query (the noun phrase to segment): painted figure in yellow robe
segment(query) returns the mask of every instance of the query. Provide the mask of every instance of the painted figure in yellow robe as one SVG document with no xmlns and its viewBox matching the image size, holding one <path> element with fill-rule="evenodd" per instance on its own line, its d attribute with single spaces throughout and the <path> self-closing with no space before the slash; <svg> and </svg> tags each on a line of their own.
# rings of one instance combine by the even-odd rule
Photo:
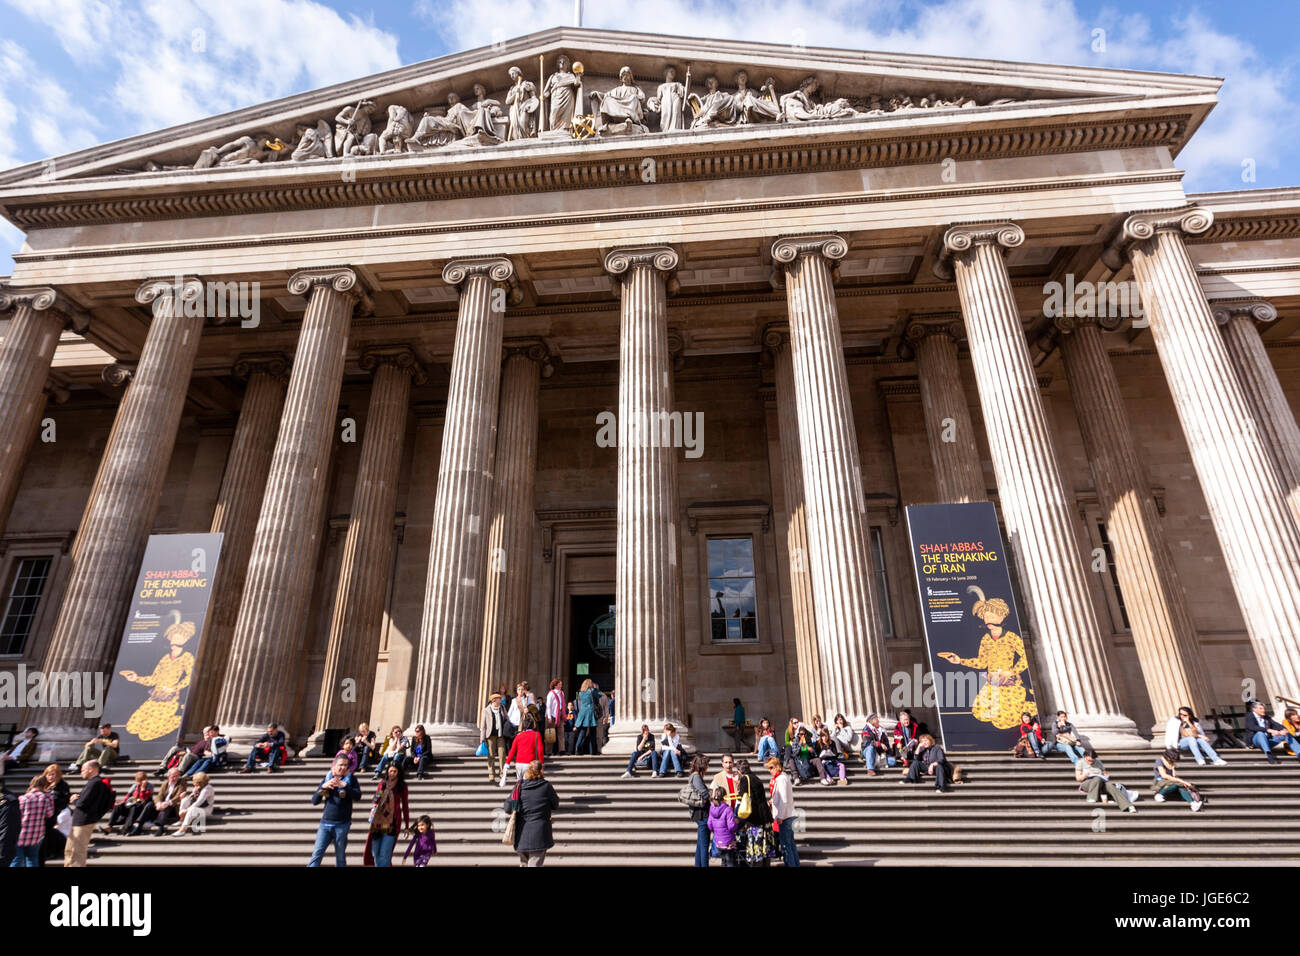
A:
<svg viewBox="0 0 1300 956">
<path fill-rule="evenodd" d="M 170 645 L 170 652 L 160 660 L 150 676 L 142 676 L 129 669 L 119 672 L 126 680 L 152 688 L 148 697 L 131 716 L 126 725 L 126 731 L 144 741 L 154 740 L 171 736 L 179 729 L 182 718 L 180 692 L 190 684 L 195 661 L 193 655 L 184 649 L 184 645 L 194 636 L 196 629 L 194 622 L 181 620 L 179 611 L 172 611 L 173 622 L 163 633 Z"/>
<path fill-rule="evenodd" d="M 1000 626 L 1010 612 L 1009 604 L 1001 598 L 986 599 L 980 588 L 971 585 L 967 590 L 978 596 L 972 613 L 984 622 L 986 632 L 982 638 L 977 658 L 965 659 L 952 652 L 939 652 L 938 657 L 949 662 L 986 671 L 987 682 L 978 693 L 971 711 L 974 717 L 999 729 L 1010 729 L 1020 723 L 1022 713 L 1037 714 L 1036 704 L 1030 700 L 1021 675 L 1029 668 L 1022 637 Z"/>
</svg>

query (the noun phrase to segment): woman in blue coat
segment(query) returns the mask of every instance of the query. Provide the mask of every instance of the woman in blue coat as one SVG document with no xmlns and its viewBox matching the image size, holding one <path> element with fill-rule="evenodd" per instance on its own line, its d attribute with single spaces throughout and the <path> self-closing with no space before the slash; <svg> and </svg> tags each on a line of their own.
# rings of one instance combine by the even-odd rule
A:
<svg viewBox="0 0 1300 956">
<path fill-rule="evenodd" d="M 589 677 L 582 683 L 578 697 L 578 709 L 575 724 L 577 731 L 577 739 L 574 753 L 586 752 L 593 755 L 597 753 L 596 749 L 598 717 L 600 711 L 599 700 L 599 693 L 595 688 L 592 681 Z"/>
</svg>

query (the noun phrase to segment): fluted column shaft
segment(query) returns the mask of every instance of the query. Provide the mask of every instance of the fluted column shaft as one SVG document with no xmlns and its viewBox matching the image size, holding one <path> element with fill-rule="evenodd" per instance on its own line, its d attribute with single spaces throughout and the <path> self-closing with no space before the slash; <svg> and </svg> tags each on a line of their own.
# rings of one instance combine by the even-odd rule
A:
<svg viewBox="0 0 1300 956">
<path fill-rule="evenodd" d="M 1122 226 L 1119 247 L 1131 260 L 1158 353 L 1192 457 L 1268 694 L 1300 698 L 1300 532 L 1287 504 L 1285 491 L 1253 418 L 1249 402 L 1206 301 L 1183 241 L 1183 233 L 1204 232 L 1213 220 L 1209 213 L 1194 209 L 1176 213 L 1133 215 Z M 1110 247 L 1107 264 L 1114 268 L 1121 264 Z"/>
<path fill-rule="evenodd" d="M 786 534 L 800 696 L 800 711 L 808 723 L 814 715 L 824 714 L 830 710 L 823 695 L 810 555 L 807 532 L 807 520 L 797 402 L 792 352 L 788 334 L 784 332 L 770 332 L 766 338 L 773 354 L 783 486 L 786 509 Z"/>
<path fill-rule="evenodd" d="M 276 429 L 283 410 L 289 361 L 282 355 L 243 357 L 235 365 L 235 374 L 248 378 L 209 531 L 223 534 L 222 552 L 214 585 L 208 622 L 200 645 L 195 678 L 185 711 L 185 733 L 194 733 L 215 719 L 219 696 L 226 679 L 232 639 L 240 607 L 260 511 L 276 440 Z"/>
<path fill-rule="evenodd" d="M 511 688 L 525 676 L 530 607 L 540 374 L 546 354 L 544 345 L 510 349 L 503 366 L 493 479 L 493 502 L 488 532 L 488 553 L 482 659 L 478 684 L 478 699 L 483 700 L 502 683 Z"/>
<path fill-rule="evenodd" d="M 673 411 L 673 374 L 667 327 L 666 282 L 678 263 L 677 253 L 668 247 L 642 247 L 611 252 L 604 265 L 621 286 L 617 478 L 618 496 L 616 594 L 615 679 L 619 712 L 609 741 L 616 751 L 630 752 L 642 722 L 659 728 L 668 720 L 686 734 L 683 620 L 676 448 L 670 446 L 662 424 Z"/>
<path fill-rule="evenodd" d="M 513 276 L 513 265 L 506 259 L 452 261 L 443 271 L 444 280 L 459 287 L 459 311 L 452 362 L 434 516 L 412 711 L 413 721 L 424 723 L 439 752 L 472 751 L 478 742 L 477 718 L 485 701 L 478 699 L 487 559 L 486 524 L 491 504 L 491 473 L 498 408 L 505 296 L 501 285 Z"/>
<path fill-rule="evenodd" d="M 1061 340 L 1061 353 L 1114 558 L 1116 573 L 1158 732 L 1183 705 L 1200 714 L 1217 703 L 1196 630 L 1144 471 L 1114 370 L 1097 323 L 1086 320 L 1057 319 L 1066 328 Z"/>
<path fill-rule="evenodd" d="M 941 503 L 983 502 L 987 498 L 983 470 L 958 364 L 955 330 L 946 324 L 935 325 L 921 322 L 914 322 L 907 327 L 906 335 L 914 350 L 929 447 L 934 467 L 935 480 Z"/>
<path fill-rule="evenodd" d="M 108 672 L 113 665 L 129 604 L 172 454 L 204 321 L 201 307 L 202 285 L 196 280 L 146 282 L 136 293 L 137 302 L 152 304 L 153 316 L 135 373 L 122 399 L 71 551 L 71 572 L 43 664 L 44 672 Z M 84 735 L 84 707 L 47 708 L 30 718 L 53 743 L 73 743 Z"/>
<path fill-rule="evenodd" d="M 356 300 L 356 276 L 350 269 L 295 273 L 288 290 L 308 298 L 252 548 L 224 686 L 219 699 L 217 723 L 238 741 L 257 736 L 269 722 L 285 723 L 292 711 L 315 572 L 324 529 L 325 499 L 350 323 Z"/>
<path fill-rule="evenodd" d="M 1260 336 L 1259 323 L 1275 321 L 1277 311 L 1270 303 L 1256 302 L 1238 306 L 1219 306 L 1213 312 L 1221 328 L 1228 355 L 1244 393 L 1264 445 L 1278 473 L 1292 514 L 1300 524 L 1300 428 Z"/>
<path fill-rule="evenodd" d="M 840 236 L 781 238 L 771 247 L 774 261 L 784 267 L 812 581 L 824 704 L 845 714 L 856 727 L 871 713 L 885 713 L 888 706 L 887 681 L 888 658 L 875 611 L 869 533 L 858 448 L 830 263 L 846 255 L 847 245 Z"/>
<path fill-rule="evenodd" d="M 1016 554 L 1036 653 L 1037 702 L 1041 711 L 1066 709 L 1074 723 L 1100 747 L 1144 747 L 1134 723 L 1122 714 L 1088 585 L 1069 502 L 1001 248 L 1019 245 L 1025 237 L 1017 225 L 1000 225 L 951 228 L 945 235 L 945 265 L 955 273 L 1004 522 Z"/>
<path fill-rule="evenodd" d="M 61 332 L 69 320 L 56 306 L 58 294 L 51 288 L 16 289 L 0 287 L 0 311 L 13 307 L 14 312 L 0 344 L 0 534 L 5 529 L 47 401 L 44 389 Z"/>
<path fill-rule="evenodd" d="M 358 471 L 337 586 L 315 727 L 318 735 L 329 729 L 354 729 L 359 722 L 369 721 L 389 582 L 393 564 L 392 553 L 397 490 L 413 377 L 423 375 L 409 347 L 366 351 L 361 358 L 362 367 L 374 370 Z"/>
</svg>

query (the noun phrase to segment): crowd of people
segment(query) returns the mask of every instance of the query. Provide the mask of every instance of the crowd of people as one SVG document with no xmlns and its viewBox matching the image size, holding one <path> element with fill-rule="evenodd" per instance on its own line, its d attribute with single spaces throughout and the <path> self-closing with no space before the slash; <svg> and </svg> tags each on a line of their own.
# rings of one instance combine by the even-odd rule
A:
<svg viewBox="0 0 1300 956">
<path fill-rule="evenodd" d="M 871 777 L 895 768 L 903 785 L 931 781 L 940 794 L 963 777 L 929 729 L 904 708 L 891 718 L 873 715 L 856 731 L 840 713 L 828 724 L 816 715 L 808 725 L 792 717 L 781 732 L 765 717 L 753 726 L 753 747 L 748 747 L 743 704 L 736 698 L 730 731 L 741 753 L 723 755 L 714 774 L 709 756 L 692 750 L 672 722 L 655 729 L 642 723 L 622 777 L 634 778 L 639 771 L 688 778 L 677 797 L 696 826 L 695 865 L 768 866 L 773 858 L 798 867 L 793 789 L 816 782 L 828 787 L 849 785 L 850 767 Z M 216 803 L 212 776 L 232 766 L 226 737 L 212 724 L 192 743 L 177 742 L 151 771 L 136 770 L 130 787 L 119 795 L 111 779 L 112 766 L 122 757 L 119 735 L 105 722 L 67 768 L 84 780 L 75 798 L 62 768 L 54 762 L 29 779 L 21 796 L 0 787 L 0 857 L 6 866 L 37 866 L 61 853 L 66 866 L 84 866 L 93 832 L 184 836 L 203 832 Z M 515 780 L 502 809 L 508 822 L 503 840 L 526 866 L 541 866 L 554 842 L 551 819 L 560 799 L 544 772 L 546 758 L 560 753 L 599 754 L 614 716 L 614 699 L 588 678 L 570 701 L 556 678 L 541 699 L 523 682 L 490 694 L 479 717 L 479 757 L 485 757 L 489 779 L 500 788 Z M 336 865 L 344 865 L 355 804 L 363 799 L 360 776 L 373 773 L 364 856 L 365 865 L 391 866 L 400 839 L 408 841 L 399 863 L 425 867 L 437 852 L 433 820 L 425 814 L 412 823 L 407 779 L 424 779 L 433 769 L 433 743 L 423 724 L 406 731 L 398 724 L 382 739 L 365 724 L 345 736 L 310 801 L 323 811 L 308 866 L 318 866 L 332 846 Z M 1065 711 L 1058 711 L 1046 730 L 1034 714 L 1022 714 L 1016 756 L 1043 760 L 1064 753 L 1087 804 L 1113 802 L 1121 812 L 1136 813 L 1141 795 L 1113 778 Z M 1179 761 L 1188 753 L 1198 766 L 1226 766 L 1191 707 L 1182 707 L 1166 722 L 1162 750 L 1154 760 L 1150 790 L 1154 801 L 1181 800 L 1197 813 L 1207 802 L 1198 788 L 1179 774 Z M 1247 746 L 1262 752 L 1269 765 L 1279 765 L 1279 754 L 1300 757 L 1300 711 L 1287 707 L 1280 723 L 1269 716 L 1264 702 L 1252 701 L 1246 715 Z M 250 748 L 237 772 L 278 771 L 289 754 L 284 731 L 273 723 Z M 39 755 L 39 729 L 29 727 L 2 757 L 9 780 Z"/>
</svg>

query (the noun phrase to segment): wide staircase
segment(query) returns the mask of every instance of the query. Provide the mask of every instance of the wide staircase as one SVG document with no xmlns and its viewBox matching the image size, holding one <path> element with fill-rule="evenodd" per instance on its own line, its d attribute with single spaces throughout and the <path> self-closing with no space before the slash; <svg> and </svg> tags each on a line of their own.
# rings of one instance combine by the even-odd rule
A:
<svg viewBox="0 0 1300 956">
<path fill-rule="evenodd" d="M 1205 807 L 1194 815 L 1182 800 L 1154 804 L 1149 791 L 1153 753 L 1105 756 L 1110 776 L 1142 794 L 1136 814 L 1120 813 L 1112 803 L 1089 805 L 1079 793 L 1067 759 L 1016 760 L 1005 754 L 962 755 L 957 759 L 970 781 L 939 795 L 931 785 L 901 786 L 896 769 L 869 778 L 859 764 L 846 786 L 805 785 L 795 790 L 798 843 L 804 865 L 1024 865 L 1058 863 L 1083 865 L 1286 864 L 1300 863 L 1300 821 L 1297 816 L 1300 764 L 1290 757 L 1270 768 L 1258 752 L 1227 751 L 1229 766 L 1197 768 L 1189 759 L 1179 769 L 1208 797 Z M 329 766 L 323 758 L 289 764 L 281 773 L 244 775 L 229 772 L 213 776 L 219 812 L 202 836 L 95 836 L 91 865 L 304 865 L 310 855 L 320 811 L 309 798 Z M 691 865 L 696 831 L 676 797 L 685 779 L 651 778 L 645 770 L 635 779 L 620 779 L 626 757 L 553 757 L 546 770 L 562 801 L 553 819 L 556 845 L 547 858 L 547 865 Z M 487 780 L 485 759 L 444 758 L 426 780 L 412 780 L 411 818 L 427 813 L 434 819 L 439 851 L 432 865 L 517 865 L 517 857 L 500 842 L 506 822 L 501 806 L 508 792 Z M 348 851 L 349 865 L 361 865 L 370 795 L 376 785 L 366 774 Z M 116 767 L 113 782 L 124 793 L 135 766 Z M 393 860 L 396 865 L 407 842 L 402 838 Z"/>
</svg>

